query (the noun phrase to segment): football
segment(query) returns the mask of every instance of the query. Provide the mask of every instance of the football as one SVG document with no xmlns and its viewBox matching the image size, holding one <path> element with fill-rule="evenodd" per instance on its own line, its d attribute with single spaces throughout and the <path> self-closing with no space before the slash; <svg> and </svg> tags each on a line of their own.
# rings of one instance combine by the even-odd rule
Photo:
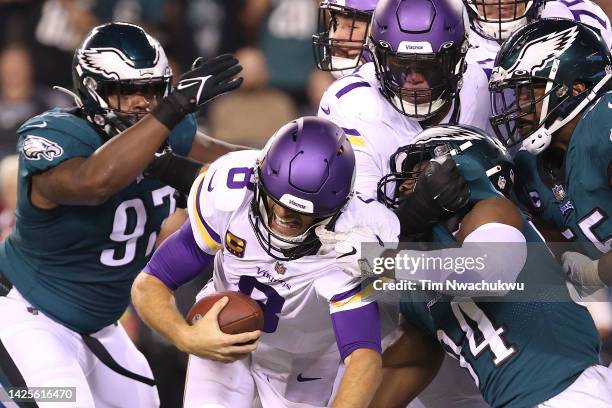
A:
<svg viewBox="0 0 612 408">
<path fill-rule="evenodd" d="M 189 324 L 193 324 L 205 315 L 216 302 L 226 295 L 230 300 L 221 311 L 218 317 L 218 321 L 221 331 L 228 334 L 236 334 L 263 329 L 264 321 L 263 311 L 257 302 L 241 292 L 231 291 L 217 293 L 204 297 L 194 304 L 188 313 L 186 319 Z"/>
</svg>

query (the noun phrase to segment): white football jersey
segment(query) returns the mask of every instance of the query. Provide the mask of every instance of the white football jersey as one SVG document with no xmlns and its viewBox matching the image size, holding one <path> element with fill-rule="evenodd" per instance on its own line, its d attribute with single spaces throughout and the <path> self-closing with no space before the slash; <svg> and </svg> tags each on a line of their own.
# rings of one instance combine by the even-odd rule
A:
<svg viewBox="0 0 612 408">
<path fill-rule="evenodd" d="M 563 18 L 575 20 L 586 24 L 597 29 L 610 49 L 612 46 L 612 28 L 608 17 L 600 6 L 589 0 L 561 0 L 547 2 L 541 14 L 541 18 Z M 477 32 L 471 29 L 469 37 L 470 47 L 467 54 L 466 59 L 469 63 L 479 64 L 485 71 L 489 77 L 494 66 L 494 62 L 501 45 L 495 41 L 481 37 Z"/>
<path fill-rule="evenodd" d="M 389 158 L 397 149 L 410 143 L 423 129 L 417 120 L 407 117 L 395 109 L 380 92 L 380 84 L 376 77 L 374 63 L 366 63 L 353 73 L 334 82 L 325 93 L 320 103 L 318 116 L 331 120 L 344 129 L 355 151 L 357 168 L 355 190 L 366 196 L 376 197 L 377 182 L 389 172 Z M 460 102 L 458 123 L 478 127 L 492 134 L 488 119 L 491 112 L 487 78 L 483 70 L 477 65 L 469 65 L 463 76 L 463 85 L 460 91 Z M 455 106 L 440 123 L 447 123 L 451 120 Z"/>
<path fill-rule="evenodd" d="M 189 196 L 188 211 L 193 233 L 200 249 L 210 254 L 216 253 L 213 279 L 215 291 L 241 291 L 262 303 L 265 317 L 264 333 L 260 341 L 266 347 L 259 347 L 254 353 L 255 360 L 271 357 L 268 350 L 299 354 L 328 350 L 336 341 L 329 314 L 361 307 L 374 301 L 373 296 L 365 296 L 363 291 L 345 298 L 338 295 L 359 287 L 360 281 L 343 272 L 336 264 L 335 253 L 320 250 L 318 254 L 289 261 L 277 261 L 262 248 L 249 220 L 249 213 L 254 194 L 253 169 L 260 152 L 252 150 L 229 153 L 212 164 L 207 171 L 196 179 Z M 396 242 L 399 231 L 399 222 L 394 214 L 378 203 L 355 196 L 349 202 L 335 224 L 335 231 L 345 232 L 357 225 L 369 224 L 380 238 L 386 242 Z M 373 235 L 372 243 L 378 239 Z"/>
</svg>

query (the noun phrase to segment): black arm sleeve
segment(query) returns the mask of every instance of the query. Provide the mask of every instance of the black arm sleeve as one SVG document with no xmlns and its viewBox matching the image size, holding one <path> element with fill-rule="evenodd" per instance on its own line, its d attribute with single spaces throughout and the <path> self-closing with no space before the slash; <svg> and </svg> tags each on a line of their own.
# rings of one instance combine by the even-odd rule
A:
<svg viewBox="0 0 612 408">
<path fill-rule="evenodd" d="M 144 173 L 147 177 L 156 178 L 162 182 L 174 188 L 179 192 L 185 195 L 188 195 L 191 187 L 201 170 L 203 164 L 186 157 L 176 155 L 171 152 L 166 152 L 154 158 Z"/>
</svg>

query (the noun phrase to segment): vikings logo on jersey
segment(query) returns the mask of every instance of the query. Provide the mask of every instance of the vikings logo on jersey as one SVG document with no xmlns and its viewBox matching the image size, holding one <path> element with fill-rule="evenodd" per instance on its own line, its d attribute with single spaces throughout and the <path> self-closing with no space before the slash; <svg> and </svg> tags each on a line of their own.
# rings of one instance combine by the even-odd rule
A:
<svg viewBox="0 0 612 408">
<path fill-rule="evenodd" d="M 27 160 L 39 160 L 42 158 L 49 161 L 53 161 L 54 158 L 61 156 L 64 152 L 61 146 L 45 138 L 28 134 L 24 140 L 22 151 Z"/>
</svg>

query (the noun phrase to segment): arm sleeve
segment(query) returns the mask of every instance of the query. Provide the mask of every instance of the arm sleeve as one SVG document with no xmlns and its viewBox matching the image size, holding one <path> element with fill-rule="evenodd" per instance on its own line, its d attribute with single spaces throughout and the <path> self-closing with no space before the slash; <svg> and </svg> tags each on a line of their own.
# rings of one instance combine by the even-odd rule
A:
<svg viewBox="0 0 612 408">
<path fill-rule="evenodd" d="M 380 321 L 379 311 L 377 303 L 367 295 L 371 286 L 362 287 L 362 285 L 358 285 L 357 287 L 342 293 L 333 296 L 330 301 L 330 307 L 332 323 L 334 330 L 338 347 L 342 360 L 358 349 L 366 348 L 382 353 Z"/>
<path fill-rule="evenodd" d="M 193 279 L 214 259 L 214 255 L 207 254 L 201 250 L 197 245 L 192 232 L 189 220 L 187 220 L 180 229 L 167 238 L 153 255 L 149 262 L 145 267 L 144 272 L 154 276 L 161 280 L 168 288 L 174 290 Z"/>
<path fill-rule="evenodd" d="M 192 146 L 194 142 L 197 129 L 196 119 L 194 114 L 189 114 L 173 129 L 168 139 L 168 142 L 173 151 L 177 154 L 183 156 L 187 156 L 191 150 Z"/>
</svg>

